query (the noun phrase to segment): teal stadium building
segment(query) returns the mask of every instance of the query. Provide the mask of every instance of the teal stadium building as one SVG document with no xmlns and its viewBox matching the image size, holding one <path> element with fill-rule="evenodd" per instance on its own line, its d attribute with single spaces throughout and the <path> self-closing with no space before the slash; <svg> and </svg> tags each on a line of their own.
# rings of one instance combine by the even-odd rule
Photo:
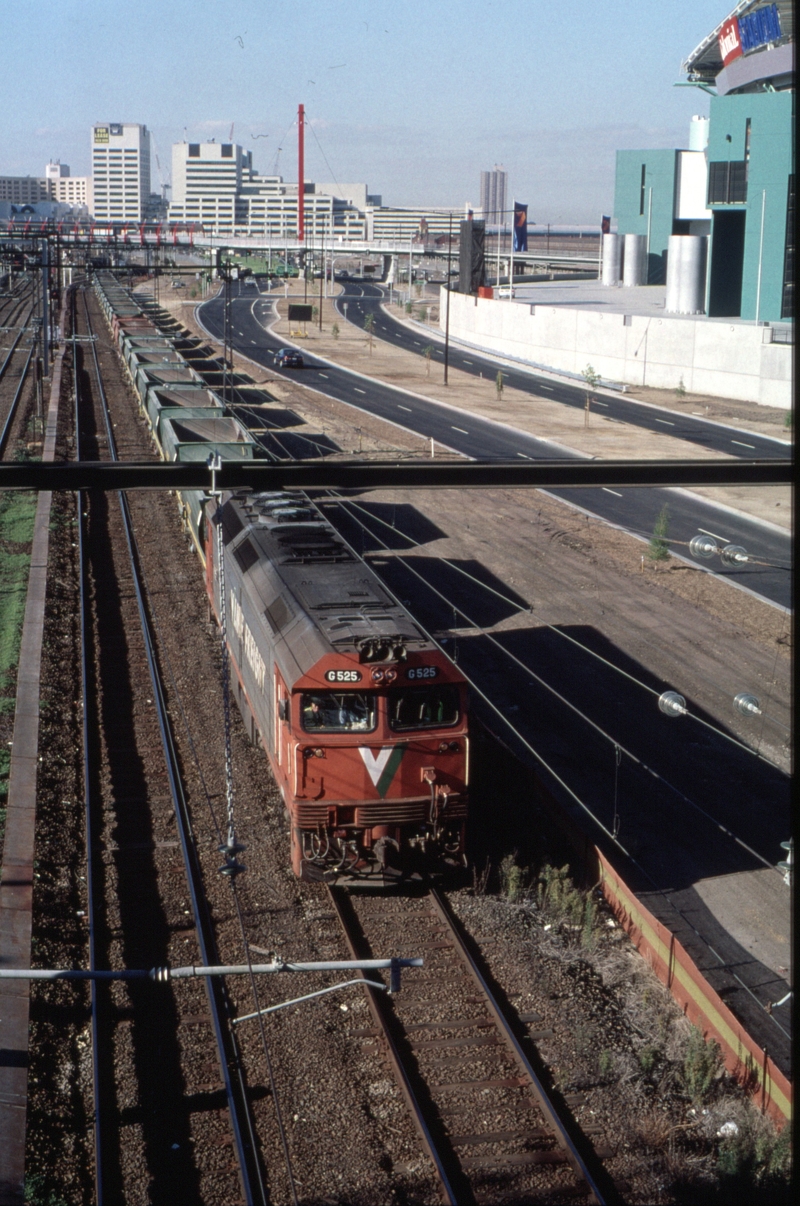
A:
<svg viewBox="0 0 800 1206">
<path fill-rule="evenodd" d="M 764 4 L 758 0 L 743 0 L 697 47 L 682 65 L 685 81 L 711 93 L 709 118 L 693 118 L 686 149 L 619 150 L 616 163 L 615 212 L 618 233 L 644 236 L 646 251 L 644 271 L 647 284 L 666 283 L 670 235 L 704 235 L 705 313 L 710 317 L 728 317 L 763 323 L 790 323 L 794 317 L 794 119 L 795 111 L 793 5 L 790 0 Z"/>
</svg>

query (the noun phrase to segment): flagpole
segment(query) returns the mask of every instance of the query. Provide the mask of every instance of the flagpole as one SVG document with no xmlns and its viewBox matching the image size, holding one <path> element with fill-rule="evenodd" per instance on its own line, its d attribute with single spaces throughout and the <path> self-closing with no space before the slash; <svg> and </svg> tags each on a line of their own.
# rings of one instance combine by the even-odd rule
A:
<svg viewBox="0 0 800 1206">
<path fill-rule="evenodd" d="M 511 236 L 509 264 L 509 297 L 513 297 L 513 255 L 514 247 L 515 225 L 516 202 L 514 198 L 512 202 Z"/>
</svg>

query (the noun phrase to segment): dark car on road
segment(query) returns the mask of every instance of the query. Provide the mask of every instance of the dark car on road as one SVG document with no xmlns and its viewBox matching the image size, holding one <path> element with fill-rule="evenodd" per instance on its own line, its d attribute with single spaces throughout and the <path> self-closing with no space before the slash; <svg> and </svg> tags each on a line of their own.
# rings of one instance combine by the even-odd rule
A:
<svg viewBox="0 0 800 1206">
<path fill-rule="evenodd" d="M 276 367 L 285 368 L 304 368 L 304 363 L 302 356 L 297 350 L 289 348 L 280 348 L 274 355 L 273 362 Z"/>
</svg>

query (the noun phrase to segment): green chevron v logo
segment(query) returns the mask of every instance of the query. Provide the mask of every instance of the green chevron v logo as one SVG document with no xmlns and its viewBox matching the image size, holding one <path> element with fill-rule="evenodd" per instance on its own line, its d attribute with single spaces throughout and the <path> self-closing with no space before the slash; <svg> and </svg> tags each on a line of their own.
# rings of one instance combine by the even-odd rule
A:
<svg viewBox="0 0 800 1206">
<path fill-rule="evenodd" d="M 391 747 L 383 747 L 375 756 L 368 747 L 358 747 L 361 756 L 370 778 L 377 790 L 380 797 L 384 798 L 390 786 L 396 772 L 401 762 L 407 746 L 403 745 L 396 745 Z"/>
</svg>

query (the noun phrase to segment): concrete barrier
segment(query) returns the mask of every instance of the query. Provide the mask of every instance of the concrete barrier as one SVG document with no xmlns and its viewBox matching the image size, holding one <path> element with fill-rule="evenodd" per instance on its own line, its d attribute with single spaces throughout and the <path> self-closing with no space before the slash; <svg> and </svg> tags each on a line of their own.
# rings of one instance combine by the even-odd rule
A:
<svg viewBox="0 0 800 1206">
<path fill-rule="evenodd" d="M 686 391 L 792 409 L 792 381 L 793 345 L 772 343 L 772 329 L 738 321 L 712 321 L 684 316 L 652 317 L 563 306 L 514 304 L 452 293 L 450 299 L 450 336 L 498 354 L 511 356 L 579 375 L 589 362 L 605 379 L 633 385 L 675 390 L 682 378 Z"/>
</svg>

